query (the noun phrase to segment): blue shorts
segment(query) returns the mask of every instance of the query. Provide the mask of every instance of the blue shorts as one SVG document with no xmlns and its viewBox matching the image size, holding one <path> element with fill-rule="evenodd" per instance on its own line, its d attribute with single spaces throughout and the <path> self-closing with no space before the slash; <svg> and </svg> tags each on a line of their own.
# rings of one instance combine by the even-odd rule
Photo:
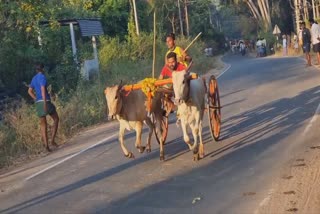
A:
<svg viewBox="0 0 320 214">
<path fill-rule="evenodd" d="M 310 53 L 310 48 L 311 44 L 309 43 L 307 43 L 303 45 L 303 53 Z"/>
</svg>

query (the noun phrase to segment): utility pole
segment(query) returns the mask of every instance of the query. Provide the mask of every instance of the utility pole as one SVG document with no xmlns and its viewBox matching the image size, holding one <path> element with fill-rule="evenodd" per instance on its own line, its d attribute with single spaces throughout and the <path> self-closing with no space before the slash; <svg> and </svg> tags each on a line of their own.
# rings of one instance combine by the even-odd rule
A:
<svg viewBox="0 0 320 214">
<path fill-rule="evenodd" d="M 140 32 L 139 34 L 139 26 L 137 14 L 136 5 L 136 1 L 134 0 L 131 1 L 133 2 L 134 14 L 135 19 L 136 31 L 136 32 L 139 37 Z"/>
<path fill-rule="evenodd" d="M 306 1 L 308 0 L 303 0 L 303 7 L 304 11 L 303 9 L 304 12 L 304 16 L 305 20 L 308 20 L 309 18 L 308 3 L 310 3 Z"/>
<path fill-rule="evenodd" d="M 180 0 L 177 0 L 178 6 L 179 14 L 180 28 L 181 34 L 182 36 L 184 32 L 182 19 L 180 5 Z"/>
<path fill-rule="evenodd" d="M 77 64 L 78 67 L 77 51 L 75 38 L 74 29 L 73 23 L 71 23 L 69 24 L 70 30 L 70 34 L 72 45 L 72 50 L 74 62 Z"/>
<path fill-rule="evenodd" d="M 188 0 L 185 0 L 184 6 L 185 12 L 185 13 L 186 29 L 187 27 L 186 32 L 187 30 L 186 34 L 187 32 L 187 37 L 189 37 L 189 27 L 188 12 L 188 7 L 187 9 Z"/>
</svg>

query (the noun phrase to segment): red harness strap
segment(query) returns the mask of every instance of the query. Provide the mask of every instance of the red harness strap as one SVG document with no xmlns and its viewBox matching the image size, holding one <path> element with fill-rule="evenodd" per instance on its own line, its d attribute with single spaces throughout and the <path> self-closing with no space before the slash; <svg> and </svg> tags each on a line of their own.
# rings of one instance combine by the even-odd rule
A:
<svg viewBox="0 0 320 214">
<path fill-rule="evenodd" d="M 123 95 L 127 97 L 133 90 L 133 85 L 131 85 L 131 89 L 129 90 L 122 90 L 123 94 Z"/>
</svg>

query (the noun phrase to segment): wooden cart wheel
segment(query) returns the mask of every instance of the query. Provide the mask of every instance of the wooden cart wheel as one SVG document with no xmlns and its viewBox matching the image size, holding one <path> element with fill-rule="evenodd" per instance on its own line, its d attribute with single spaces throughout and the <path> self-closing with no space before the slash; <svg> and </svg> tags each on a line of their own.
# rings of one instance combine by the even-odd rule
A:
<svg viewBox="0 0 320 214">
<path fill-rule="evenodd" d="M 219 93 L 217 80 L 216 79 L 214 75 L 213 74 L 210 78 L 209 82 L 208 95 L 208 100 L 207 98 L 208 104 L 208 114 L 210 129 L 211 134 L 214 140 L 217 141 L 219 140 L 221 127 L 221 109 Z"/>
<path fill-rule="evenodd" d="M 162 116 L 160 124 L 160 132 L 159 134 L 159 129 L 157 129 L 157 126 L 159 126 L 159 123 L 158 125 L 156 120 L 155 122 L 154 127 L 154 130 L 157 142 L 158 142 L 159 145 L 161 143 L 160 139 L 162 139 L 164 143 L 165 144 L 168 132 L 168 118 L 165 114 L 164 116 Z"/>
</svg>

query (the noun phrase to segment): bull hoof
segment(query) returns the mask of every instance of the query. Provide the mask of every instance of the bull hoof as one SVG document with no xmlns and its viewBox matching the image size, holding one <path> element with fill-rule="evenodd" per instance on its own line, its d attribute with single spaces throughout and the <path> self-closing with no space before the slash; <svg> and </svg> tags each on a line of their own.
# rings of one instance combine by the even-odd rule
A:
<svg viewBox="0 0 320 214">
<path fill-rule="evenodd" d="M 199 161 L 199 154 L 194 154 L 193 159 L 195 161 Z"/>
<path fill-rule="evenodd" d="M 165 160 L 164 153 L 165 152 L 160 152 L 160 161 L 164 161 Z"/>
<path fill-rule="evenodd" d="M 135 158 L 132 152 L 128 152 L 128 154 L 124 156 L 126 157 L 132 159 L 130 158 L 134 159 Z"/>
<path fill-rule="evenodd" d="M 193 151 L 194 156 L 195 155 L 199 153 L 198 151 L 199 151 L 198 147 L 197 146 Z"/>
<path fill-rule="evenodd" d="M 200 144 L 199 147 L 199 156 L 201 159 L 204 158 L 205 155 L 204 148 L 203 144 Z"/>
<path fill-rule="evenodd" d="M 146 151 L 148 153 L 152 152 L 151 151 L 151 148 L 147 148 Z"/>
<path fill-rule="evenodd" d="M 140 153 L 143 153 L 145 151 L 146 147 L 144 146 L 140 146 L 138 149 Z"/>
<path fill-rule="evenodd" d="M 204 153 L 200 153 L 199 156 L 200 159 L 203 159 L 205 155 Z"/>
</svg>

